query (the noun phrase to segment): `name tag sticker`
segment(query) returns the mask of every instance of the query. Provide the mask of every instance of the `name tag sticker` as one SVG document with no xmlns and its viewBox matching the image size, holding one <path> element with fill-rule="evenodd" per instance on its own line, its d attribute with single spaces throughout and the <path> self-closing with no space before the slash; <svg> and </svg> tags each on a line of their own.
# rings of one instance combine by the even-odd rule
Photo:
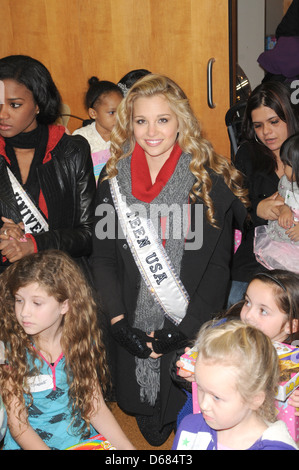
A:
<svg viewBox="0 0 299 470">
<path fill-rule="evenodd" d="M 31 393 L 35 393 L 53 389 L 54 388 L 54 384 L 52 375 L 38 375 L 40 376 L 33 377 L 29 377 L 27 380 L 30 390 Z"/>
</svg>

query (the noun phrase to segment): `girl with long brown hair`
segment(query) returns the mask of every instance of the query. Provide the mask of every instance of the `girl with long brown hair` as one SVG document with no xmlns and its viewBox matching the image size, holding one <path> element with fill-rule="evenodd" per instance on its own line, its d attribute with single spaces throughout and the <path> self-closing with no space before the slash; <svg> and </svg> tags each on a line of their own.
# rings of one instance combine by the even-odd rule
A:
<svg viewBox="0 0 299 470">
<path fill-rule="evenodd" d="M 56 250 L 49 250 L 25 257 L 8 267 L 0 278 L 0 296 L 2 308 L 0 320 L 0 339 L 5 345 L 5 364 L 0 366 L 0 386 L 2 397 L 8 414 L 8 429 L 4 441 L 4 449 L 64 449 L 76 444 L 83 437 L 100 433 L 118 449 L 134 449 L 124 434 L 105 403 L 104 397 L 108 389 L 109 378 L 100 330 L 97 325 L 97 310 L 91 291 L 80 269 L 72 259 L 64 253 Z"/>
</svg>

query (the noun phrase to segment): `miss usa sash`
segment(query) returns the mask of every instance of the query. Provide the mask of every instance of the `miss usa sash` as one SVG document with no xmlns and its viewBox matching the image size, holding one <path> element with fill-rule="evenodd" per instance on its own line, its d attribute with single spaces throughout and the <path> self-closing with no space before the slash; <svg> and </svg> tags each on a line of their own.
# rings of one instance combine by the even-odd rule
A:
<svg viewBox="0 0 299 470">
<path fill-rule="evenodd" d="M 142 216 L 141 211 L 136 210 L 140 207 L 138 204 L 130 207 L 126 204 L 125 198 L 121 195 L 116 177 L 109 180 L 112 197 L 118 216 L 119 222 L 141 275 L 153 297 L 160 306 L 165 316 L 176 325 L 180 324 L 184 317 L 189 303 L 189 297 L 181 281 L 175 272 L 170 260 L 160 240 L 150 219 Z"/>
<path fill-rule="evenodd" d="M 8 167 L 7 168 L 8 174 L 12 187 L 16 200 L 25 228 L 25 233 L 30 233 L 35 234 L 41 232 L 48 231 L 49 229 L 48 224 L 39 211 L 35 206 L 24 190 L 21 185 Z"/>
</svg>

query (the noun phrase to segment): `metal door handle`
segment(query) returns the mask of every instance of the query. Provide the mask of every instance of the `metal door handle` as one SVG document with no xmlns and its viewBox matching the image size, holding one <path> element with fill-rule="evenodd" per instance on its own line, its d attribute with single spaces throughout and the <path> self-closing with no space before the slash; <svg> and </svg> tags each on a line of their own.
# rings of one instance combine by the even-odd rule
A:
<svg viewBox="0 0 299 470">
<path fill-rule="evenodd" d="M 213 102 L 213 96 L 212 77 L 212 70 L 213 64 L 215 61 L 214 57 L 213 59 L 212 57 L 210 60 L 209 58 L 207 69 L 207 96 L 208 106 L 211 108 L 215 108 L 216 106 Z"/>
</svg>

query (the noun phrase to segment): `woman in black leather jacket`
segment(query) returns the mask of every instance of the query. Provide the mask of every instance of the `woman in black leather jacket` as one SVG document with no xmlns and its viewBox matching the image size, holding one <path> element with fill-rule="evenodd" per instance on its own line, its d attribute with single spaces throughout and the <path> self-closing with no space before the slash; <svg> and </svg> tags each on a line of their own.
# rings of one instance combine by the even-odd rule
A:
<svg viewBox="0 0 299 470">
<path fill-rule="evenodd" d="M 86 259 L 91 252 L 95 186 L 89 145 L 85 139 L 80 136 L 67 135 L 63 126 L 53 125 L 59 115 L 61 101 L 59 93 L 47 69 L 38 61 L 28 56 L 16 55 L 0 59 L 0 79 L 4 88 L 4 96 L 0 98 L 0 252 L 0 273 L 6 266 L 28 254 L 47 249 L 59 249 L 66 252 L 81 264 L 87 266 Z"/>
</svg>

